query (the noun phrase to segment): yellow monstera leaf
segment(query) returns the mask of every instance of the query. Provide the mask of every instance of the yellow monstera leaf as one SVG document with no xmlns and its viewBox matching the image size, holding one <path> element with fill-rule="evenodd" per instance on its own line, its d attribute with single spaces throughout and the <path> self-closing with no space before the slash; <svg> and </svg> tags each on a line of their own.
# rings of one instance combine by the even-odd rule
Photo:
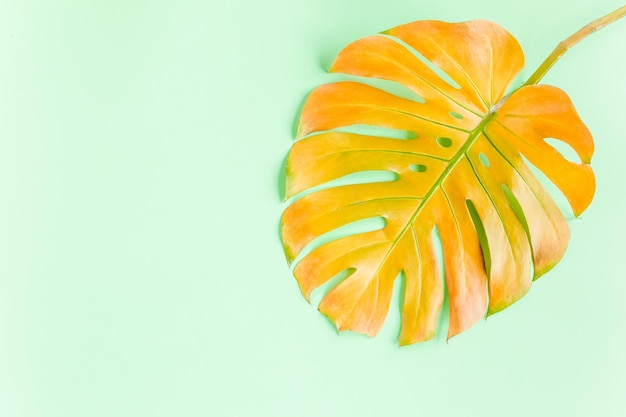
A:
<svg viewBox="0 0 626 417">
<path fill-rule="evenodd" d="M 565 92 L 553 86 L 528 83 L 506 96 L 506 90 L 525 64 L 521 46 L 507 31 L 493 23 L 479 20 L 462 23 L 420 21 L 396 27 L 381 34 L 360 39 L 340 52 L 330 71 L 355 76 L 353 81 L 341 81 L 319 86 L 309 96 L 302 111 L 298 134 L 287 161 L 286 198 L 293 202 L 282 213 L 282 239 L 289 263 L 299 258 L 293 272 L 306 299 L 314 289 L 343 272 L 347 276 L 323 298 L 318 309 L 341 329 L 376 335 L 388 312 L 395 279 L 403 275 L 401 346 L 433 338 L 446 284 L 450 303 L 448 338 L 464 331 L 486 315 L 501 311 L 528 292 L 533 281 L 554 266 L 562 258 L 570 237 L 567 223 L 552 199 L 534 175 L 527 162 L 539 169 L 562 191 L 577 216 L 590 204 L 596 187 L 590 163 L 594 147 L 592 137 Z M 300 254 L 313 240 L 344 225 L 370 218 L 384 218 L 384 227 L 331 240 Z M 393 173 L 393 180 L 339 185 L 330 181 L 363 171 L 385 171 Z M 362 82 L 370 79 L 389 80 L 410 89 L 417 97 L 407 99 Z M 565 141 L 579 156 L 581 163 L 570 162 L 545 139 Z M 361 125 L 376 126 L 381 135 L 361 133 Z M 409 139 L 384 134 L 390 130 L 408 132 Z M 443 268 L 436 253 L 441 244 Z M 440 242 L 432 240 L 436 229 Z"/>
</svg>

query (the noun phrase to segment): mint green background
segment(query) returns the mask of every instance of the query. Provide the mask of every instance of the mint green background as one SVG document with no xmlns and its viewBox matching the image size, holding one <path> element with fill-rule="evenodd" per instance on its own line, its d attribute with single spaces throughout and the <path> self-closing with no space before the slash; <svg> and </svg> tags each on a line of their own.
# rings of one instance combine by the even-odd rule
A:
<svg viewBox="0 0 626 417">
<path fill-rule="evenodd" d="M 626 19 L 597 33 L 568 52 L 544 80 L 567 90 L 596 139 L 597 197 L 581 220 L 571 220 L 572 240 L 564 260 L 517 304 L 446 343 L 443 334 L 431 343 L 397 348 L 398 314 L 394 308 L 378 338 L 336 333 L 330 324 L 303 300 L 284 260 L 278 236 L 278 222 L 282 208 L 278 188 L 280 168 L 291 143 L 294 118 L 308 91 L 328 79 L 323 70 L 344 44 L 410 20 L 431 19 L 454 21 L 483 18 L 498 22 L 516 36 L 527 53 L 526 78 L 559 41 L 593 19 L 621 6 L 624 0 L 582 1 L 422 1 L 418 0 L 226 2 L 208 1 L 0 1 L 0 415 L 10 417 L 311 416 L 626 416 L 625 294 L 626 202 L 624 198 Z"/>
</svg>

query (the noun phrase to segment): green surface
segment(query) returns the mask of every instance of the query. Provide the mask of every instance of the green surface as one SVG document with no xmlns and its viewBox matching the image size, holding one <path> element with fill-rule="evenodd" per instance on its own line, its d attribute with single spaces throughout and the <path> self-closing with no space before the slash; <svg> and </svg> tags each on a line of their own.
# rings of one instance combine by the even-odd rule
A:
<svg viewBox="0 0 626 417">
<path fill-rule="evenodd" d="M 626 151 L 626 134 L 623 127 L 626 90 L 626 19 L 598 32 L 567 53 L 542 81 L 566 89 L 595 137 L 598 189 L 595 201 L 579 220 L 571 220 L 572 240 L 563 262 L 539 281 L 522 301 L 446 343 L 442 331 L 434 342 L 397 348 L 398 309 L 394 309 L 378 338 L 336 333 L 330 324 L 302 298 L 284 260 L 278 236 L 280 167 L 291 144 L 296 113 L 309 90 L 328 79 L 324 72 L 338 51 L 350 41 L 409 21 L 427 19 L 454 21 L 483 18 L 498 22 L 516 36 L 527 54 L 526 78 L 559 41 L 592 20 L 622 5 L 623 0 L 574 2 L 567 0 L 500 1 L 288 1 L 262 2 L 120 1 L 1 1 L 0 8 L 0 415 L 10 417 L 104 417 L 213 416 L 218 417 L 471 416 L 625 416 L 626 359 L 622 349 L 626 341 L 625 264 L 626 233 L 623 162 Z"/>
</svg>

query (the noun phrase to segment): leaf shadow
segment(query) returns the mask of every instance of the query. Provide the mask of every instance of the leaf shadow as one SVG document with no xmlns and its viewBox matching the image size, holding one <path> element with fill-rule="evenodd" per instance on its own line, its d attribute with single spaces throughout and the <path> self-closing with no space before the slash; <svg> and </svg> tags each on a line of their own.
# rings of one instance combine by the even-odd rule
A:
<svg viewBox="0 0 626 417">
<path fill-rule="evenodd" d="M 320 67 L 324 72 L 328 73 L 336 57 L 338 52 L 333 48 L 330 48 L 323 50 L 319 57 L 319 63 Z"/>
<path fill-rule="evenodd" d="M 278 188 L 279 198 L 281 202 L 285 202 L 286 190 L 286 170 L 288 158 L 288 152 L 283 158 L 281 163 L 277 177 L 278 183 Z"/>
</svg>

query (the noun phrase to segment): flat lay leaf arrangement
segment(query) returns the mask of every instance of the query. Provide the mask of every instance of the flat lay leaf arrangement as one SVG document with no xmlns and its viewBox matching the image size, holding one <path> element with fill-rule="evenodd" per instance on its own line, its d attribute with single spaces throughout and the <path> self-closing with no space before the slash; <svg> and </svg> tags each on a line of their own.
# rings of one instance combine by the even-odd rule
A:
<svg viewBox="0 0 626 417">
<path fill-rule="evenodd" d="M 566 50 L 588 34 L 626 14 L 626 6 L 594 22 L 564 41 L 523 85 L 507 95 L 507 90 L 524 65 L 524 55 L 516 39 L 497 24 L 480 20 L 458 23 L 418 20 L 354 42 L 341 51 L 329 71 L 351 75 L 355 79 L 322 85 L 313 90 L 303 108 L 295 144 L 288 155 L 285 198 L 291 200 L 282 216 L 282 236 L 285 252 L 303 294 L 308 300 L 313 290 L 344 272 L 343 280 L 325 295 L 318 308 L 340 331 L 349 330 L 373 336 L 379 331 L 389 310 L 395 279 L 404 279 L 401 301 L 402 325 L 398 343 L 405 345 L 434 338 L 446 285 L 449 301 L 448 339 L 467 329 L 483 317 L 503 310 L 526 294 L 534 281 L 553 267 L 563 256 L 570 238 L 567 221 L 528 164 L 535 166 L 565 195 L 576 217 L 588 207 L 595 192 L 595 178 L 590 163 L 594 148 L 592 137 L 564 90 L 536 83 Z M 307 245 L 341 227 L 365 219 L 383 219 L 383 227 L 331 239 L 307 250 Z M 391 179 L 337 185 L 329 182 L 360 172 L 387 172 Z M 417 96 L 407 99 L 366 83 L 373 78 L 401 84 Z M 563 141 L 575 151 L 581 162 L 568 160 L 545 139 Z M 378 133 L 363 133 L 358 126 L 375 126 Z M 443 255 L 437 256 L 439 244 Z"/>
</svg>

